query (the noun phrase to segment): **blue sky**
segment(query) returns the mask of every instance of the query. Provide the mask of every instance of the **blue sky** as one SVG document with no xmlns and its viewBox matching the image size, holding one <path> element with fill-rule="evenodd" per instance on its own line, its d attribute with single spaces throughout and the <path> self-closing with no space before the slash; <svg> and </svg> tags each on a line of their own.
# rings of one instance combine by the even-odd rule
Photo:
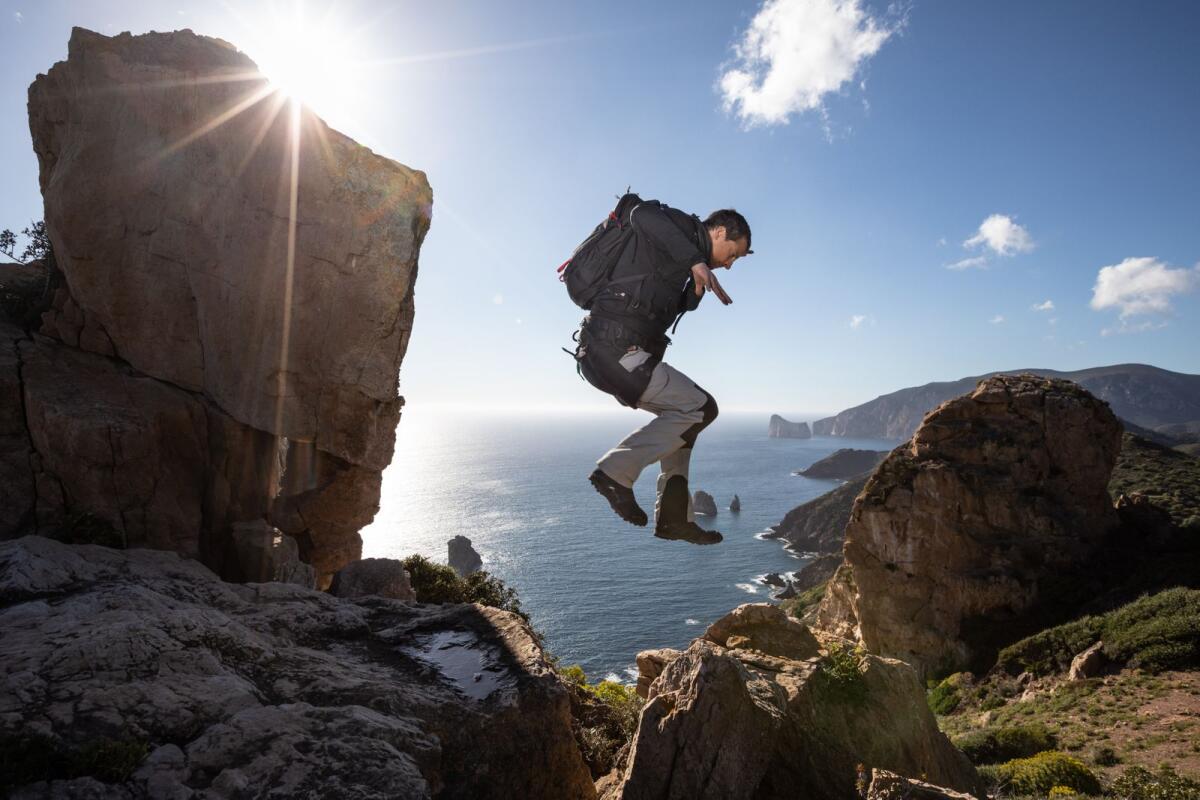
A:
<svg viewBox="0 0 1200 800">
<path fill-rule="evenodd" d="M 735 303 L 725 308 L 710 298 L 682 323 L 667 358 L 715 395 L 723 408 L 808 413 L 837 410 L 904 386 L 1017 367 L 1073 368 L 1141 361 L 1183 372 L 1200 373 L 1200 49 L 1200 5 L 1188 2 L 914 3 L 901 7 L 847 0 L 695 3 L 376 3 L 338 2 L 324 31 L 359 65 L 339 84 L 337 107 L 316 107 L 337 127 L 392 158 L 427 172 L 435 193 L 434 218 L 419 267 L 415 329 L 400 386 L 410 403 L 553 409 L 617 405 L 581 382 L 562 350 L 582 313 L 571 304 L 553 272 L 626 187 L 703 216 L 716 207 L 735 206 L 749 218 L 756 253 L 719 276 Z M 108 33 L 186 28 L 227 39 L 255 56 L 281 46 L 288 3 L 2 1 L 0 144 L 7 181 L 0 198 L 0 227 L 21 227 L 41 212 L 25 112 L 25 90 L 35 75 L 64 57 L 72 24 Z M 309 1 L 310 17 L 331 6 Z"/>
</svg>

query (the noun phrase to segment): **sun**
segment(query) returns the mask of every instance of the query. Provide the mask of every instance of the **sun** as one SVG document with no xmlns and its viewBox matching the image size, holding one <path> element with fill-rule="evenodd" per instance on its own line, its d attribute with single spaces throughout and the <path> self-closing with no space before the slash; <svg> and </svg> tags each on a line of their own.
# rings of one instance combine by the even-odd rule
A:
<svg viewBox="0 0 1200 800">
<path fill-rule="evenodd" d="M 244 44 L 244 50 L 256 63 L 260 71 L 279 93 L 310 108 L 325 119 L 344 115 L 355 98 L 361 95 L 365 68 L 360 47 L 355 47 L 356 35 L 346 30 L 331 4 L 320 13 L 310 13 L 303 2 L 295 2 L 284 8 L 275 8 L 262 19 L 252 21 L 252 34 Z"/>
</svg>

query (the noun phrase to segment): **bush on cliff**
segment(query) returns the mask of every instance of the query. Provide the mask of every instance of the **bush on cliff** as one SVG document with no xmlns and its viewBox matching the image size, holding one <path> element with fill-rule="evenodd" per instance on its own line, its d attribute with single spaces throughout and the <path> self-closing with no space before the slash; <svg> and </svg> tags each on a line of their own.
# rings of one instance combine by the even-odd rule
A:
<svg viewBox="0 0 1200 800">
<path fill-rule="evenodd" d="M 830 645 L 827 656 L 821 661 L 818 673 L 819 684 L 828 695 L 839 701 L 857 705 L 865 701 L 867 690 L 867 683 L 862 673 L 866 652 L 862 646 L 836 642 Z"/>
<path fill-rule="evenodd" d="M 1179 587 L 1141 598 L 1102 616 L 1090 616 L 1048 629 L 1011 645 L 999 653 L 998 666 L 1012 675 L 1027 670 L 1037 676 L 1068 670 L 1075 655 L 1101 639 L 1104 643 L 1104 654 L 1113 662 L 1155 673 L 1170 669 L 1183 669 L 1200 666 L 1200 590 Z"/>
<path fill-rule="evenodd" d="M 979 774 L 997 789 L 1010 794 L 1028 794 L 1045 795 L 1057 786 L 1066 787 L 1086 795 L 1098 795 L 1101 791 L 1099 780 L 1082 761 L 1057 751 L 1047 751 L 1029 758 L 1015 759 L 999 765 L 980 767 Z"/>
<path fill-rule="evenodd" d="M 418 602 L 427 603 L 475 603 L 498 608 L 517 614 L 528 622 L 529 616 L 522 611 L 516 590 L 508 586 L 500 579 L 484 571 L 476 571 L 462 579 L 450 566 L 435 563 L 420 555 L 413 555 L 403 560 L 404 569 L 408 571 Z"/>
<path fill-rule="evenodd" d="M 615 681 L 604 680 L 589 685 L 584 670 L 577 664 L 558 669 L 559 675 L 572 691 L 572 714 L 575 719 L 576 739 L 594 778 L 608 773 L 616 764 L 621 751 L 632 739 L 636 731 L 644 702 L 633 689 Z"/>
<path fill-rule="evenodd" d="M 1144 768 L 1135 766 L 1128 768 L 1115 780 L 1110 788 L 1110 794 L 1124 800 L 1194 800 L 1200 796 L 1200 782 L 1179 775 L 1168 765 L 1164 765 L 1158 773 L 1152 773 Z"/>
<path fill-rule="evenodd" d="M 952 739 L 953 744 L 962 751 L 975 765 L 994 764 L 1020 758 L 1026 758 L 1057 747 L 1056 737 L 1043 725 L 1039 724 L 1012 726 L 975 731 Z"/>
</svg>

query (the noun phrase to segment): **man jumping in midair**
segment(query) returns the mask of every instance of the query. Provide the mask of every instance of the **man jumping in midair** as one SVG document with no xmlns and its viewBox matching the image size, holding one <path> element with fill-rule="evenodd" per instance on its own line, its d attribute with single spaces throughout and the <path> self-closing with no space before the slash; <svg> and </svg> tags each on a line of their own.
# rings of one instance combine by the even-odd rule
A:
<svg viewBox="0 0 1200 800">
<path fill-rule="evenodd" d="M 661 360 L 669 342 L 666 333 L 683 314 L 696 308 L 706 291 L 711 291 L 725 306 L 732 302 L 712 270 L 731 267 L 736 260 L 750 253 L 751 231 L 744 217 L 730 208 L 714 212 L 705 220 L 651 201 L 635 206 L 628 219 L 634 235 L 613 270 L 611 283 L 597 295 L 581 327 L 576 355 L 582 375 L 595 387 L 614 396 L 621 404 L 651 412 L 656 417 L 603 455 L 589 480 L 622 519 L 639 526 L 647 524 L 647 515 L 637 504 L 632 487 L 645 466 L 660 461 L 655 508 L 655 536 L 711 545 L 723 539 L 718 532 L 705 530 L 695 523 L 688 480 L 691 453 L 698 434 L 717 417 L 717 401 L 682 373 Z"/>
</svg>

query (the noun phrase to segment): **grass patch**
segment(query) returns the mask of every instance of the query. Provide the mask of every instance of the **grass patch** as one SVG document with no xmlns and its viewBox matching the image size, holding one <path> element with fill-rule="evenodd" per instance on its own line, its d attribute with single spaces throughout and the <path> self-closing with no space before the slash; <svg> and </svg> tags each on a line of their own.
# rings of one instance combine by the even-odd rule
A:
<svg viewBox="0 0 1200 800">
<path fill-rule="evenodd" d="M 583 756 L 594 778 L 608 773 L 615 765 L 620 752 L 632 739 L 636 732 L 644 702 L 632 688 L 617 682 L 604 680 L 589 685 L 583 668 L 577 664 L 558 668 L 559 675 L 572 691 L 572 713 L 576 723 L 574 731 Z"/>
<path fill-rule="evenodd" d="M 1045 630 L 1001 650 L 997 665 L 1011 675 L 1027 670 L 1037 676 L 1066 671 L 1075 655 L 1099 640 L 1104 640 L 1104 653 L 1111 661 L 1155 673 L 1170 669 L 1185 669 L 1200 666 L 1200 590 L 1178 587 L 1139 599 L 1113 611 L 1099 616 L 1089 616 Z"/>
<path fill-rule="evenodd" d="M 803 591 L 793 598 L 780 602 L 780 608 L 793 618 L 800 619 L 812 607 L 820 603 L 825 594 L 828 580 Z"/>
</svg>

